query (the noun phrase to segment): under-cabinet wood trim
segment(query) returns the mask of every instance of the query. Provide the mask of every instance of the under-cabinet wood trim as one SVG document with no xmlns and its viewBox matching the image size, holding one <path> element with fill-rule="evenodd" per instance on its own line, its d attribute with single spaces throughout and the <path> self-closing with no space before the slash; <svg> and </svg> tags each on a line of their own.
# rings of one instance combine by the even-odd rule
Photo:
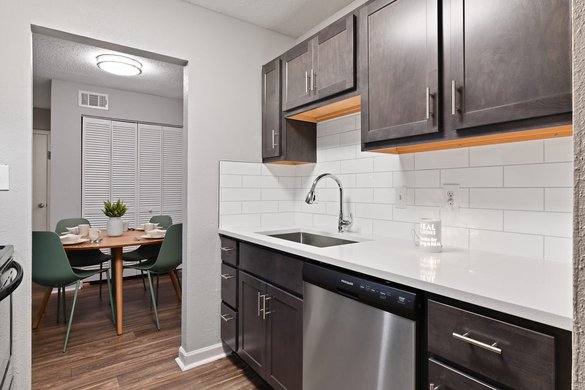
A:
<svg viewBox="0 0 585 390">
<path fill-rule="evenodd" d="M 360 112 L 361 110 L 361 98 L 359 95 L 329 104 L 287 117 L 288 118 L 306 122 L 317 123 L 347 115 Z"/>
</svg>

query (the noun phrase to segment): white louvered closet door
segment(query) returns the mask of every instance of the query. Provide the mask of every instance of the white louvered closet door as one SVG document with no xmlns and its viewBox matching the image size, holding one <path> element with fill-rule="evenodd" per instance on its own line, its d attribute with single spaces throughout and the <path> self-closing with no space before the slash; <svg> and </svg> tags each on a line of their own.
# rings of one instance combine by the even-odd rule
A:
<svg viewBox="0 0 585 390">
<path fill-rule="evenodd" d="M 148 222 L 152 216 L 161 214 L 162 193 L 161 195 L 162 185 L 161 180 L 162 168 L 161 144 L 162 142 L 162 127 L 158 126 L 142 124 L 138 124 L 138 177 L 139 183 L 138 187 L 139 205 L 139 224 Z"/>
<path fill-rule="evenodd" d="M 107 219 L 100 210 L 103 208 L 103 201 L 110 199 L 111 155 L 111 121 L 93 118 L 84 117 L 82 124 L 82 217 L 87 218 L 94 227 L 105 227 L 107 223 Z"/>
<path fill-rule="evenodd" d="M 183 128 L 163 127 L 163 136 L 162 153 L 163 159 L 162 170 L 162 214 L 171 216 L 173 223 L 178 223 L 183 222 L 183 184 L 184 180 L 183 163 Z"/>
<path fill-rule="evenodd" d="M 137 123 L 112 121 L 111 154 L 111 200 L 114 201 L 121 199 L 129 209 L 123 218 L 124 221 L 129 222 L 130 226 L 134 226 L 138 223 L 137 217 L 137 139 L 138 127 Z"/>
</svg>

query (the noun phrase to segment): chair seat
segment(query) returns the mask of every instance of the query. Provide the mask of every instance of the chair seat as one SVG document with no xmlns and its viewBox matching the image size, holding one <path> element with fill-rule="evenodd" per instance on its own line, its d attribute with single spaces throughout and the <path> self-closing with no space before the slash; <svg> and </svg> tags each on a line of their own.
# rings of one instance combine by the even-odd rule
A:
<svg viewBox="0 0 585 390">
<path fill-rule="evenodd" d="M 97 265 L 108 261 L 112 259 L 113 256 L 102 253 L 100 250 L 94 249 L 93 250 L 73 251 L 67 253 L 68 258 L 70 263 L 72 267 L 84 267 L 88 266 Z"/>
<path fill-rule="evenodd" d="M 105 272 L 110 269 L 108 268 L 110 267 L 105 267 L 102 269 L 84 269 L 74 268 L 72 267 L 73 272 L 81 279 L 84 279 L 97 274 Z"/>
<path fill-rule="evenodd" d="M 123 261 L 133 261 L 138 262 L 146 259 L 150 260 L 151 259 L 156 259 L 160 250 L 161 246 L 159 245 L 143 245 L 133 251 L 127 252 L 123 254 Z"/>
<path fill-rule="evenodd" d="M 146 260 L 139 263 L 127 265 L 124 266 L 124 268 L 128 268 L 146 271 L 151 269 L 150 268 L 156 263 L 156 258 L 151 258 Z"/>
</svg>

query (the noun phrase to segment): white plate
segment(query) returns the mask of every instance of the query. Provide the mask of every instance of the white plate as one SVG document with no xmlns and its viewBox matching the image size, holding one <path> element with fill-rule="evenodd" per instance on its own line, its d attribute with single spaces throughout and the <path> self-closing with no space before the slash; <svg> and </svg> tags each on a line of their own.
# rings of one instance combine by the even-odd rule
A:
<svg viewBox="0 0 585 390">
<path fill-rule="evenodd" d="M 63 245 L 73 245 L 88 242 L 90 241 L 89 238 L 83 238 L 73 242 L 66 242 L 68 243 L 62 242 Z"/>
<path fill-rule="evenodd" d="M 160 239 L 164 238 L 164 235 L 163 235 L 159 237 L 153 237 L 146 235 L 144 235 L 139 238 L 146 239 Z"/>
</svg>

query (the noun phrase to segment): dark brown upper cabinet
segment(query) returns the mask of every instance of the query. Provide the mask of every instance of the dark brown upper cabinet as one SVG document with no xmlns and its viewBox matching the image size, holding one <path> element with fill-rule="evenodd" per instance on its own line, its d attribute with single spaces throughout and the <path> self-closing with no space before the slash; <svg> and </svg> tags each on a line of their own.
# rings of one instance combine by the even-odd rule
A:
<svg viewBox="0 0 585 390">
<path fill-rule="evenodd" d="M 262 71 L 263 82 L 262 89 L 262 156 L 265 158 L 276 157 L 280 155 L 281 127 L 282 118 L 281 99 L 281 63 L 280 59 L 276 59 L 263 66 Z"/>
<path fill-rule="evenodd" d="M 445 75 L 445 124 L 448 129 L 465 129 L 500 123 L 536 118 L 571 112 L 571 2 L 567 0 L 446 0 L 443 4 L 443 20 Z"/>
<path fill-rule="evenodd" d="M 352 14 L 335 22 L 319 32 L 316 36 L 297 45 L 282 56 L 283 62 L 283 79 L 282 83 L 283 97 L 283 110 L 287 111 L 317 100 L 334 95 L 355 87 L 355 16 Z"/>
<path fill-rule="evenodd" d="M 439 128 L 438 101 L 438 7 L 437 0 L 377 0 L 368 4 L 361 10 L 360 29 L 360 78 L 362 134 L 362 143 L 374 142 L 438 132 Z"/>
</svg>

